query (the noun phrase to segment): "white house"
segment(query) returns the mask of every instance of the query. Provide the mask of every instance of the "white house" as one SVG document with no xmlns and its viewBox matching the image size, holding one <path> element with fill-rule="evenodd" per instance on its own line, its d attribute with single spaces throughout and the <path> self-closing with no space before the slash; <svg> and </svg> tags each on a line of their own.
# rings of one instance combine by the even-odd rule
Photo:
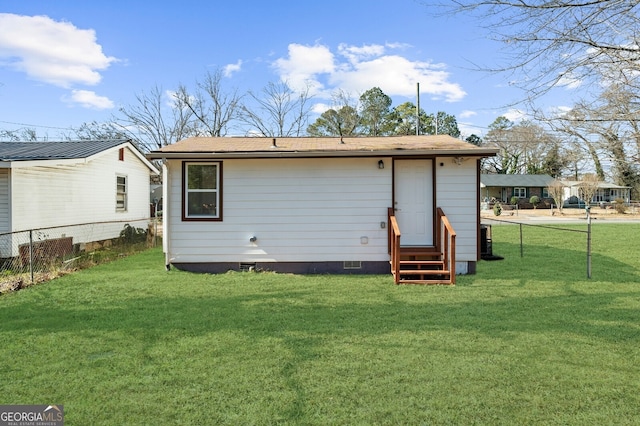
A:
<svg viewBox="0 0 640 426">
<path fill-rule="evenodd" d="M 389 273 L 393 221 L 398 223 L 402 248 L 413 252 L 402 256 L 402 268 L 428 268 L 425 258 L 415 254 L 418 248 L 441 254 L 452 247 L 443 241 L 440 225 L 448 219 L 455 232 L 455 263 L 445 269 L 449 272 L 473 273 L 479 258 L 479 159 L 495 154 L 495 150 L 475 146 L 446 135 L 365 138 L 190 138 L 148 154 L 148 158 L 163 161 L 163 241 L 167 267 L 210 272 L 256 268 L 264 270 L 305 273 Z M 424 272 L 411 282 L 440 281 L 447 272 Z M 447 215 L 442 221 L 438 208 Z"/>
<path fill-rule="evenodd" d="M 67 243 L 79 244 L 117 237 L 125 224 L 145 227 L 150 214 L 149 201 L 150 174 L 159 172 L 131 142 L 120 140 L 95 141 L 53 142 L 0 142 L 0 258 L 16 257 L 20 245 L 24 245 L 24 235 L 17 235 L 21 231 L 35 230 L 34 238 L 41 240 L 63 240 Z M 102 225 L 76 225 L 103 223 Z"/>
<path fill-rule="evenodd" d="M 631 187 L 618 185 L 607 182 L 599 182 L 598 187 L 590 203 L 609 203 L 614 202 L 619 199 L 622 199 L 624 203 L 629 203 Z M 583 183 L 580 181 L 563 180 L 563 184 L 565 185 L 564 194 L 565 204 L 584 204 L 584 200 L 582 200 L 580 188 Z"/>
</svg>

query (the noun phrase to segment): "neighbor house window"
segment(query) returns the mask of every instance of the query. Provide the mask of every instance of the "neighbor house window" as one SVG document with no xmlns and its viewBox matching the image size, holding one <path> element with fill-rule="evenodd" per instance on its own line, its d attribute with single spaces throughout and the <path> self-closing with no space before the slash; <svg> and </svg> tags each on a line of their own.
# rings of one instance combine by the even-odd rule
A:
<svg viewBox="0 0 640 426">
<path fill-rule="evenodd" d="M 116 176 L 116 211 L 127 211 L 127 176 Z"/>
<path fill-rule="evenodd" d="M 546 188 L 542 188 L 542 197 L 545 198 L 551 198 L 548 188 L 544 187 Z"/>
<path fill-rule="evenodd" d="M 186 220 L 221 220 L 221 168 L 222 164 L 218 162 L 185 162 L 183 166 L 183 218 Z"/>
<path fill-rule="evenodd" d="M 522 187 L 515 187 L 513 191 L 513 195 L 516 197 L 521 198 L 526 198 L 526 188 Z"/>
</svg>

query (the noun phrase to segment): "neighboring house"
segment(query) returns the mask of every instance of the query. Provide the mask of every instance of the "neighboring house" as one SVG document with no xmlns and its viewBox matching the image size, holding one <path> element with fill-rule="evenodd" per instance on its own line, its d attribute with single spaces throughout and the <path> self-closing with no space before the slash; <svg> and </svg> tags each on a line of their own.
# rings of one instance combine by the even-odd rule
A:
<svg viewBox="0 0 640 426">
<path fill-rule="evenodd" d="M 515 196 L 527 203 L 533 195 L 538 196 L 541 200 L 546 200 L 552 203 L 552 199 L 548 193 L 547 187 L 555 178 L 545 174 L 536 175 L 520 174 L 481 174 L 480 178 L 481 196 L 483 201 L 489 202 L 493 199 L 503 203 L 510 203 L 512 197 Z"/>
<path fill-rule="evenodd" d="M 399 224 L 402 247 L 446 250 L 440 240 L 438 208 L 442 209 L 457 234 L 455 245 L 455 273 L 473 273 L 479 257 L 479 159 L 496 154 L 494 149 L 478 147 L 447 135 L 365 138 L 190 138 L 148 154 L 148 158 L 162 160 L 164 188 L 163 242 L 167 269 L 172 265 L 180 269 L 211 272 L 257 268 L 263 270 L 304 273 L 390 273 L 390 225 L 394 219 Z"/>
<path fill-rule="evenodd" d="M 131 225 L 144 224 L 143 220 L 149 217 L 149 190 L 150 174 L 159 172 L 131 142 L 120 140 L 102 140 L 98 141 L 52 142 L 0 142 L 0 257 L 5 258 L 17 256 L 21 242 L 14 233 L 20 231 L 39 230 L 35 236 L 39 239 L 64 239 L 65 243 L 79 244 L 117 237 L 127 221 L 131 221 Z M 89 228 L 71 225 L 95 223 L 119 221 L 120 223 Z"/>
<path fill-rule="evenodd" d="M 595 204 L 602 203 L 609 203 L 614 202 L 618 199 L 622 199 L 626 203 L 630 203 L 630 195 L 631 187 L 617 185 L 606 182 L 600 182 L 598 185 L 598 189 L 590 202 Z M 565 205 L 578 204 L 585 204 L 581 197 L 580 190 L 581 181 L 570 181 L 562 180 L 565 187 L 564 193 Z"/>
</svg>

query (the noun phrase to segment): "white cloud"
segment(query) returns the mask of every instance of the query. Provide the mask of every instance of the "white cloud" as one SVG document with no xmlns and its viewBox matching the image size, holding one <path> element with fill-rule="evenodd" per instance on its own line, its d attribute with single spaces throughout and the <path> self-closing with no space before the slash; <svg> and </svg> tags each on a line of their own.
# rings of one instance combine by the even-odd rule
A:
<svg viewBox="0 0 640 426">
<path fill-rule="evenodd" d="M 223 73 L 225 77 L 230 77 L 236 72 L 240 72 L 243 61 L 242 60 L 238 60 L 238 62 L 234 64 L 230 64 L 226 65 L 223 69 Z"/>
<path fill-rule="evenodd" d="M 552 106 L 547 108 L 548 113 L 550 117 L 562 117 L 566 116 L 569 112 L 573 110 L 573 108 L 569 106 L 558 105 L 556 106 Z"/>
<path fill-rule="evenodd" d="M 70 98 L 65 98 L 63 99 L 65 102 L 77 104 L 85 108 L 94 109 L 99 110 L 110 109 L 114 107 L 114 103 L 110 99 L 106 97 L 97 95 L 94 91 L 81 90 L 72 90 Z"/>
<path fill-rule="evenodd" d="M 573 74 L 569 73 L 568 74 L 560 77 L 557 83 L 559 87 L 564 87 L 567 89 L 574 89 L 578 88 L 583 85 L 582 84 L 582 80 L 578 78 L 576 78 Z"/>
<path fill-rule="evenodd" d="M 69 87 L 74 84 L 96 85 L 101 79 L 100 71 L 109 67 L 117 59 L 105 56 L 96 40 L 95 31 L 79 29 L 70 23 L 55 21 L 46 16 L 26 16 L 4 13 L 0 13 L 0 59 L 4 65 L 25 73 L 32 79 L 63 87 Z"/>
<path fill-rule="evenodd" d="M 468 110 L 464 110 L 459 114 L 459 118 L 463 119 L 466 118 L 467 118 L 478 115 L 477 114 L 477 112 Z"/>
<path fill-rule="evenodd" d="M 517 109 L 510 109 L 505 113 L 501 115 L 503 116 L 512 122 L 517 122 L 527 118 L 527 114 L 521 110 Z"/>
<path fill-rule="evenodd" d="M 385 46 L 379 45 L 365 45 L 361 47 L 351 46 L 344 44 L 340 44 L 338 47 L 338 52 L 343 56 L 347 58 L 350 62 L 355 63 L 359 62 L 362 60 L 374 57 L 382 56 L 385 51 Z"/>
<path fill-rule="evenodd" d="M 323 84 L 316 78 L 320 74 L 330 74 L 334 72 L 334 56 L 328 48 L 320 45 L 310 46 L 306 46 L 294 43 L 288 46 L 288 58 L 280 58 L 275 61 L 273 65 L 276 70 L 279 74 L 282 81 L 286 81 L 292 88 L 301 89 L 308 86 L 312 95 L 313 95 L 323 90 Z"/>
<path fill-rule="evenodd" d="M 449 102 L 459 101 L 465 97 L 466 93 L 459 84 L 452 82 L 444 64 L 409 60 L 404 57 L 386 53 L 390 49 L 407 47 L 399 44 L 352 46 L 341 44 L 338 48 L 339 57 L 335 56 L 328 47 L 323 45 L 305 46 L 297 44 L 290 44 L 288 58 L 281 58 L 275 61 L 274 66 L 283 81 L 289 82 L 293 88 L 302 87 L 303 82 L 312 86 L 311 94 L 329 98 L 332 90 L 341 89 L 348 92 L 361 93 L 374 87 L 378 87 L 389 96 L 416 96 L 416 83 L 420 83 L 421 94 L 429 95 L 434 99 L 443 99 Z"/>
<path fill-rule="evenodd" d="M 316 114 L 321 114 L 331 109 L 331 106 L 327 104 L 323 103 L 317 103 L 312 106 L 311 111 Z"/>
</svg>

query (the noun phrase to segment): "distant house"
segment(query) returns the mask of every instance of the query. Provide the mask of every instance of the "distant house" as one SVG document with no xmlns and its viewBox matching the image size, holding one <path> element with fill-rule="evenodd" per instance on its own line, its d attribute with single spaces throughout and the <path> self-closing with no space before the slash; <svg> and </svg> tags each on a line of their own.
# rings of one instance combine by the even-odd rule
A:
<svg viewBox="0 0 640 426">
<path fill-rule="evenodd" d="M 144 219 L 149 217 L 149 190 L 150 174 L 159 172 L 130 141 L 119 140 L 55 142 L 0 142 L 0 257 L 4 258 L 16 256 L 20 245 L 25 243 L 24 236 L 10 234 L 20 231 L 36 230 L 35 237 L 39 239 L 63 239 L 65 244 L 80 244 L 117 237 L 127 221 L 133 224 L 144 224 Z M 113 225 L 76 227 L 71 225 L 119 221 Z"/>
<path fill-rule="evenodd" d="M 480 179 L 481 195 L 482 201 L 489 201 L 494 200 L 504 203 L 510 203 L 512 197 L 516 197 L 526 202 L 534 195 L 539 197 L 542 201 L 546 200 L 552 203 L 552 200 L 548 193 L 547 187 L 555 178 L 545 174 L 481 174 Z"/>
<path fill-rule="evenodd" d="M 599 203 L 609 203 L 614 202 L 618 199 L 622 199 L 626 203 L 630 203 L 630 195 L 631 187 L 617 185 L 606 182 L 599 182 L 597 190 L 590 203 L 598 204 Z M 564 196 L 565 194 L 565 205 L 578 204 L 584 204 L 584 200 L 582 200 L 580 192 L 580 181 L 572 181 L 562 180 L 565 187 Z"/>
<path fill-rule="evenodd" d="M 455 254 L 453 265 L 448 264 L 435 271 L 424 270 L 403 275 L 399 269 L 394 269 L 397 280 L 424 283 L 450 279 L 449 274 L 475 272 L 476 261 L 480 258 L 479 160 L 496 154 L 494 149 L 478 147 L 446 135 L 365 138 L 190 138 L 148 154 L 148 158 L 162 160 L 164 184 L 163 203 L 163 239 L 166 266 L 196 271 L 219 272 L 256 268 L 282 272 L 315 273 L 390 273 L 390 260 L 396 259 L 401 268 L 422 267 L 419 263 L 429 255 L 442 257 Z M 441 224 L 450 223 L 455 232 L 455 246 L 444 240 Z M 398 239 L 403 258 L 391 256 Z M 391 237 L 397 222 L 401 235 Z"/>
</svg>

